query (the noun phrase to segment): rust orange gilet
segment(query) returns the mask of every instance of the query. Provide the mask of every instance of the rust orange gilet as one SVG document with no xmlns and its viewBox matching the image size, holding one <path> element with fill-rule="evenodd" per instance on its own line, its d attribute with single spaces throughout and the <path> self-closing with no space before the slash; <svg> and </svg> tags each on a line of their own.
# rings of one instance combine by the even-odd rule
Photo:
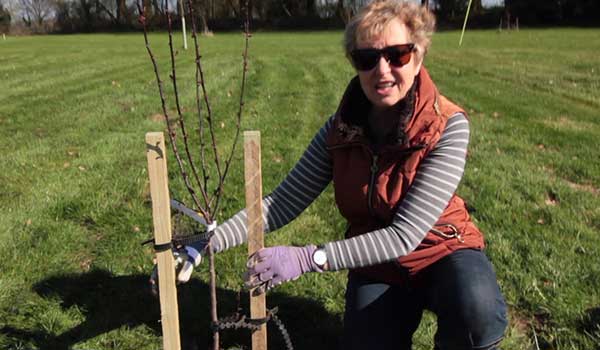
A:
<svg viewBox="0 0 600 350">
<path fill-rule="evenodd" d="M 449 118 L 459 112 L 466 114 L 462 109 L 439 94 L 424 66 L 416 79 L 414 111 L 405 129 L 408 141 L 401 144 L 383 146 L 375 153 L 360 122 L 360 118 L 366 119 L 370 105 L 360 86 L 358 79 L 353 79 L 347 89 L 334 118 L 334 123 L 327 137 L 327 146 L 333 161 L 333 178 L 336 204 L 350 226 L 346 234 L 348 238 L 387 226 L 391 223 L 397 207 L 403 199 L 415 178 L 420 163 L 436 146 Z M 432 229 L 413 252 L 392 262 L 353 270 L 353 272 L 367 275 L 371 278 L 392 283 L 403 283 L 408 276 L 413 276 L 423 269 L 456 250 L 467 248 L 484 249 L 483 236 L 471 220 L 463 200 L 454 194 L 448 205 Z"/>
</svg>

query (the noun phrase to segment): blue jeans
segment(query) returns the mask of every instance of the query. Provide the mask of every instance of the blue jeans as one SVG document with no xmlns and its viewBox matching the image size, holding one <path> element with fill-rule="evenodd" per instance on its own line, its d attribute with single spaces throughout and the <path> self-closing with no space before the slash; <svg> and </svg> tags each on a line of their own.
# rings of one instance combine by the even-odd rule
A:
<svg viewBox="0 0 600 350">
<path fill-rule="evenodd" d="M 368 280 L 356 274 L 350 274 L 346 294 L 346 309 L 344 319 L 343 350 L 388 349 L 397 349 L 408 350 L 412 348 L 412 336 L 419 326 L 424 308 L 430 310 L 437 315 L 437 331 L 434 338 L 435 348 L 440 350 L 459 349 L 495 349 L 502 338 L 507 324 L 505 303 L 497 282 L 495 273 L 491 264 L 483 252 L 471 249 L 457 250 L 419 273 L 418 279 L 403 286 L 390 285 L 380 282 Z"/>
</svg>

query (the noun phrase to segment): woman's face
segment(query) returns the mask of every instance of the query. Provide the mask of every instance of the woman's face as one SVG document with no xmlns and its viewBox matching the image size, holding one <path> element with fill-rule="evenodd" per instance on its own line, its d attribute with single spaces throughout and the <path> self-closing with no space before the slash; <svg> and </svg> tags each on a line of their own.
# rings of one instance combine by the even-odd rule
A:
<svg viewBox="0 0 600 350">
<path fill-rule="evenodd" d="M 375 109 L 384 110 L 394 105 L 405 97 L 421 67 L 422 59 L 419 59 L 417 54 L 413 51 L 410 61 L 401 67 L 396 67 L 392 65 L 381 55 L 378 63 L 373 69 L 365 71 L 358 70 L 358 74 L 361 86 L 365 94 L 372 104 Z M 369 41 L 360 41 L 356 44 L 358 49 L 364 49 L 369 48 L 382 49 L 390 46 L 410 43 L 410 36 L 407 27 L 398 18 L 391 22 L 383 33 L 378 37 Z"/>
</svg>

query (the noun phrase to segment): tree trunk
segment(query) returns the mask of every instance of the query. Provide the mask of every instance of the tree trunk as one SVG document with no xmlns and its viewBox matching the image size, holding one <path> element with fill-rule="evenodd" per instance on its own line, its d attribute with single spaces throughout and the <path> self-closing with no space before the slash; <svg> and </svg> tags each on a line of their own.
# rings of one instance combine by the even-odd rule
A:
<svg viewBox="0 0 600 350">
<path fill-rule="evenodd" d="M 152 0 L 152 4 L 154 8 L 154 13 L 157 15 L 161 15 L 162 13 L 162 11 L 159 4 L 158 0 Z M 174 5 L 177 7 L 177 4 Z"/>
<path fill-rule="evenodd" d="M 204 35 L 208 35 L 210 32 L 209 28 L 208 27 L 206 19 L 204 15 L 202 15 L 200 16 L 201 22 L 201 31 Z"/>
<path fill-rule="evenodd" d="M 232 0 L 228 0 L 227 2 L 231 10 L 236 18 L 239 17 L 240 13 L 238 11 L 236 7 L 233 3 Z"/>
<path fill-rule="evenodd" d="M 129 21 L 129 17 L 126 5 L 126 0 L 116 0 L 116 19 L 118 24 L 122 24 L 130 22 Z"/>
<path fill-rule="evenodd" d="M 336 8 L 338 15 L 342 20 L 345 24 L 349 22 L 352 17 L 352 9 L 350 8 L 346 8 L 344 5 L 344 0 L 338 0 L 338 2 Z"/>
<path fill-rule="evenodd" d="M 84 27 L 86 30 L 90 30 L 91 26 L 91 5 L 85 0 L 80 0 L 81 14 L 80 18 L 83 19 L 83 23 Z"/>
<path fill-rule="evenodd" d="M 116 20 L 119 25 L 121 22 L 122 13 L 121 10 L 121 0 L 115 0 L 116 10 Z"/>
<path fill-rule="evenodd" d="M 23 22 L 24 22 L 27 27 L 31 27 L 31 22 L 32 22 L 30 17 L 28 16 L 30 15 L 26 15 L 22 17 Z"/>
<path fill-rule="evenodd" d="M 483 12 L 482 1 L 483 0 L 473 0 L 472 5 L 471 12 L 474 14 L 480 14 Z"/>
<path fill-rule="evenodd" d="M 310 17 L 315 17 L 316 15 L 316 1 L 314 0 L 306 0 L 306 15 Z"/>
</svg>

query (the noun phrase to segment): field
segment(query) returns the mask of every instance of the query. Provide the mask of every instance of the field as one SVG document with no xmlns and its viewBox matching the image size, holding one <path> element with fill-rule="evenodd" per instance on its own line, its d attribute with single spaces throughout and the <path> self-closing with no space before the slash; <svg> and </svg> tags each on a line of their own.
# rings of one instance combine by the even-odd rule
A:
<svg viewBox="0 0 600 350">
<path fill-rule="evenodd" d="M 0 313 L 0 349 L 160 349 L 159 302 L 150 295 L 146 281 L 152 268 L 152 250 L 139 244 L 153 234 L 143 134 L 164 129 L 156 84 L 141 34 L 10 37 L 0 43 Z M 442 93 L 464 106 L 470 115 L 472 132 L 468 167 L 458 192 L 468 202 L 476 222 L 486 234 L 489 254 L 510 308 L 510 323 L 503 349 L 600 349 L 600 93 L 600 29 L 551 29 L 514 32 L 469 31 L 460 49 L 457 45 L 460 32 L 437 33 L 425 63 Z M 341 50 L 341 32 L 258 33 L 251 38 L 248 90 L 243 130 L 258 129 L 262 133 L 264 193 L 268 193 L 281 181 L 320 126 L 335 109 L 347 82 L 354 75 Z M 298 349 L 331 349 L 337 346 L 341 328 L 345 272 L 310 275 L 276 289 L 267 296 L 270 306 L 277 305 Z M 230 147 L 238 104 L 243 38 L 240 34 L 218 34 L 201 38 L 207 82 L 223 149 Z M 345 226 L 334 206 L 331 187 L 300 218 L 267 239 L 267 245 L 320 243 L 340 238 Z M 204 263 L 192 282 L 179 287 L 182 336 L 187 349 L 204 349 L 209 339 L 207 269 Z M 244 264 L 245 245 L 217 255 L 220 315 L 232 314 Z M 242 149 L 238 147 L 219 218 L 221 222 L 244 206 Z M 194 122 L 193 50 L 178 50 L 180 85 L 189 126 Z M 415 337 L 415 349 L 431 349 L 435 325 L 434 315 L 427 314 Z M 166 35 L 158 33 L 150 37 L 166 81 L 168 62 Z M 173 160 L 169 157 L 173 196 L 189 202 Z M 249 337 L 245 332 L 224 333 L 224 348 L 247 346 Z M 283 348 L 274 328 L 270 330 L 272 349 Z"/>
</svg>

